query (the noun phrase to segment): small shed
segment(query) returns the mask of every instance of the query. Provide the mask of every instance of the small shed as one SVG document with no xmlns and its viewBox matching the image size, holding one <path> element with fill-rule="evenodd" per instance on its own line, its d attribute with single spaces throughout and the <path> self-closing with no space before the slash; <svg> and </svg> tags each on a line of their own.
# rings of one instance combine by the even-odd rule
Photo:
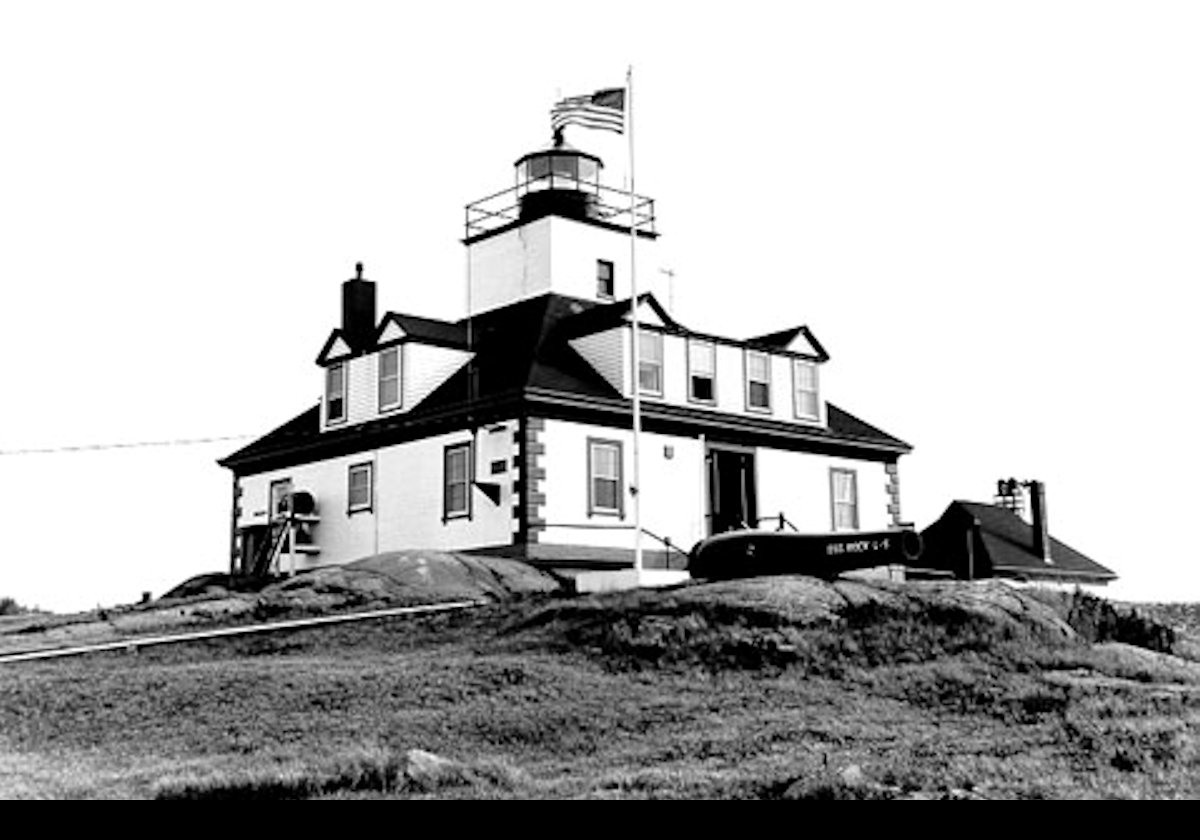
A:
<svg viewBox="0 0 1200 840">
<path fill-rule="evenodd" d="M 1028 522 L 1009 506 L 957 500 L 951 503 L 939 519 L 922 531 L 923 547 L 922 566 L 950 572 L 961 579 L 1004 578 L 1029 582 L 1093 585 L 1102 585 L 1116 579 L 1117 575 L 1106 567 L 1050 535 L 1046 524 L 1044 488 L 1036 482 L 1031 482 L 1032 518 Z"/>
</svg>

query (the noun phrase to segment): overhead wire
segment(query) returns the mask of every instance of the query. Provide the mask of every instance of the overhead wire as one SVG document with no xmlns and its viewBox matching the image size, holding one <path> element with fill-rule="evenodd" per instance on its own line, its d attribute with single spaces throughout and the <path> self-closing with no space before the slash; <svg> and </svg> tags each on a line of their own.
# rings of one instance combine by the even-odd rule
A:
<svg viewBox="0 0 1200 840">
<path fill-rule="evenodd" d="M 0 449 L 0 456 L 75 453 L 120 449 L 136 449 L 141 448 L 187 446 L 244 439 L 254 436 L 249 434 L 217 436 L 198 438 L 184 438 L 150 441 L 95 443 L 68 445 L 49 447 L 37 447 L 14 449 Z"/>
</svg>

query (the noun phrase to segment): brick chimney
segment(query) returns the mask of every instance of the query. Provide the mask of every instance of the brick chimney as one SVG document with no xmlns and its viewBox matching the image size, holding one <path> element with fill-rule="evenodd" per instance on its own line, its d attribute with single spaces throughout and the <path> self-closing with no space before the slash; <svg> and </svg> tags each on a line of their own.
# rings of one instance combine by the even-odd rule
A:
<svg viewBox="0 0 1200 840">
<path fill-rule="evenodd" d="M 1033 538 L 1033 552 L 1040 557 L 1048 564 L 1052 563 L 1050 536 L 1048 530 L 1045 485 L 1039 481 L 1028 481 L 1031 511 Z"/>
<path fill-rule="evenodd" d="M 373 282 L 362 279 L 363 265 L 360 261 L 356 266 L 357 277 L 344 281 L 342 288 L 342 332 L 345 339 L 354 351 L 359 351 L 369 348 L 372 344 L 375 336 L 376 322 L 376 288 Z"/>
</svg>

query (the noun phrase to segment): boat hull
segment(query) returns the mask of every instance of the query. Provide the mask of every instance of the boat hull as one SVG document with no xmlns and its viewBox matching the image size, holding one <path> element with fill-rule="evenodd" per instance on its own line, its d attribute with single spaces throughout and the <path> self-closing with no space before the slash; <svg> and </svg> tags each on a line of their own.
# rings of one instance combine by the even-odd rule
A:
<svg viewBox="0 0 1200 840">
<path fill-rule="evenodd" d="M 699 542 L 690 552 L 688 570 L 692 578 L 715 579 L 730 579 L 765 575 L 800 574 L 829 579 L 851 570 L 896 564 L 910 564 L 919 559 L 922 551 L 921 537 L 915 530 L 895 529 L 872 532 L 809 534 L 774 531 L 745 530 L 722 533 Z"/>
</svg>

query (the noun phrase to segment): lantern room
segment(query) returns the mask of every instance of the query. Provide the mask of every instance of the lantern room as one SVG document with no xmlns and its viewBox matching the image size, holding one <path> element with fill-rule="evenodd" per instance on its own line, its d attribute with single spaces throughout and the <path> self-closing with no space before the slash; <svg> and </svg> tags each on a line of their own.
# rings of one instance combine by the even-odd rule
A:
<svg viewBox="0 0 1200 840">
<path fill-rule="evenodd" d="M 527 154 L 516 161 L 516 191 L 519 207 L 519 217 L 524 220 L 540 217 L 549 213 L 577 219 L 596 218 L 600 192 L 600 174 L 603 164 L 599 157 L 573 148 L 563 142 L 561 131 L 555 134 L 554 145 L 549 149 Z"/>
</svg>

